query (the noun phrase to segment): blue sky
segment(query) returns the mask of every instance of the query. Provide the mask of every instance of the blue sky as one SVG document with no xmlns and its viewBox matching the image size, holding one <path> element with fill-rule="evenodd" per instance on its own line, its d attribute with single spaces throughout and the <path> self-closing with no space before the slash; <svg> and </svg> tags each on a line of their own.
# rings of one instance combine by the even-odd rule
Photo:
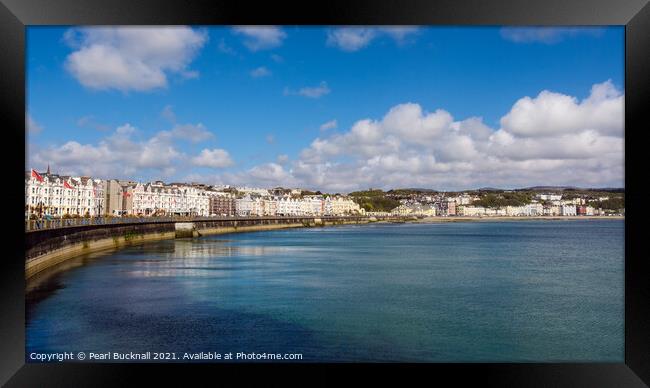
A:
<svg viewBox="0 0 650 388">
<path fill-rule="evenodd" d="M 141 180 L 190 181 L 261 186 L 297 186 L 341 192 L 370 187 L 426 187 L 449 190 L 488 186 L 519 187 L 527 185 L 565 184 L 585 186 L 623 186 L 624 28 L 378 27 L 195 27 L 115 28 L 28 27 L 27 35 L 27 84 L 28 166 L 43 170 L 49 162 L 55 172 Z"/>
</svg>

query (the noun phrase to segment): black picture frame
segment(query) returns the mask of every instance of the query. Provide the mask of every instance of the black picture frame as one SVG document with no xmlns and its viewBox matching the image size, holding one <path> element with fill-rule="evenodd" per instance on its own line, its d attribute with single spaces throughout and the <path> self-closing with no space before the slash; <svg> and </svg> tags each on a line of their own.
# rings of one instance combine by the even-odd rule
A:
<svg viewBox="0 0 650 388">
<path fill-rule="evenodd" d="M 189 375 L 204 374 L 214 383 L 222 382 L 224 377 L 237 378 L 239 383 L 252 377 L 266 379 L 285 377 L 295 378 L 295 369 L 308 373 L 304 382 L 322 383 L 336 375 L 331 373 L 362 369 L 358 379 L 374 378 L 386 381 L 395 370 L 401 372 L 398 382 L 415 373 L 430 383 L 450 378 L 457 383 L 470 381 L 502 386 L 606 386 L 617 387 L 650 385 L 650 275 L 647 257 L 643 252 L 645 235 L 641 218 L 644 172 L 644 134 L 648 125 L 640 118 L 650 99 L 650 6 L 647 0 L 610 1 L 550 0 L 533 2 L 512 0 L 488 1 L 472 0 L 416 1 L 378 0 L 349 1 L 343 0 L 295 3 L 262 2 L 258 4 L 218 0 L 175 1 L 171 0 L 110 1 L 86 0 L 0 0 L 0 91 L 3 121 L 5 186 L 10 195 L 7 201 L 16 203 L 23 198 L 18 184 L 24 177 L 25 160 L 20 158 L 20 149 L 25 150 L 25 29 L 29 25 L 217 24 L 232 25 L 236 24 L 401 25 L 413 24 L 476 25 L 625 25 L 625 31 L 625 167 L 626 204 L 625 233 L 625 362 L 584 364 L 527 363 L 499 364 L 382 364 L 362 365 L 284 364 L 264 365 L 203 364 L 199 365 L 157 364 L 25 364 L 24 306 L 24 235 L 22 229 L 24 215 L 20 206 L 8 206 L 3 254 L 0 260 L 0 323 L 0 383 L 13 387 L 46 386 L 121 386 L 138 381 L 147 381 L 154 376 L 168 383 L 187 384 Z"/>
</svg>

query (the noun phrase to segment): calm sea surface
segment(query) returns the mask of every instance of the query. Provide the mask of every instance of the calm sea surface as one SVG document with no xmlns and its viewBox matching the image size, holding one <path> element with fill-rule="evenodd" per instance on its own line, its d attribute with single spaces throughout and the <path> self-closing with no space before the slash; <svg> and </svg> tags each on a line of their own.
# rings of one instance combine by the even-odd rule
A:
<svg viewBox="0 0 650 388">
<path fill-rule="evenodd" d="M 214 352 L 303 353 L 303 361 L 419 361 L 430 362 L 583 361 L 624 361 L 624 222 L 620 220 L 530 221 L 427 224 L 380 224 L 269 231 L 204 237 L 192 240 L 167 240 L 77 259 L 67 264 L 70 268 L 39 281 L 27 296 L 26 353 L 63 351 L 108 352 Z"/>
</svg>

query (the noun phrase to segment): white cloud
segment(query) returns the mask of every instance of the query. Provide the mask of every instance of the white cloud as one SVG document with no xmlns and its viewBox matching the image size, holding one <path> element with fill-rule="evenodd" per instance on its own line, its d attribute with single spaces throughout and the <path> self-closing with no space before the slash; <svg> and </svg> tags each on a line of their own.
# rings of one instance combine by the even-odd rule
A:
<svg viewBox="0 0 650 388">
<path fill-rule="evenodd" d="M 266 67 L 262 66 L 252 70 L 250 73 L 250 75 L 254 78 L 266 77 L 271 75 L 271 73 Z"/>
<path fill-rule="evenodd" d="M 185 156 L 175 148 L 170 136 L 161 135 L 161 132 L 145 140 L 135 140 L 134 137 L 139 131 L 128 123 L 117 128 L 108 136 L 102 139 L 96 144 L 82 144 L 76 141 L 68 141 L 60 145 L 53 145 L 46 148 L 37 148 L 31 155 L 31 162 L 38 166 L 49 164 L 57 171 L 63 174 L 80 174 L 108 178 L 125 178 L 144 175 L 150 173 L 156 176 L 166 176 L 174 172 L 177 165 Z"/>
<path fill-rule="evenodd" d="M 315 87 L 304 87 L 299 90 L 298 93 L 300 95 L 311 98 L 318 98 L 331 92 L 326 82 L 323 81 L 319 86 Z"/>
<path fill-rule="evenodd" d="M 289 174 L 284 169 L 281 165 L 274 163 L 268 163 L 262 165 L 256 166 L 248 171 L 248 175 L 258 181 L 269 182 L 281 182 L 289 180 L 290 178 Z"/>
<path fill-rule="evenodd" d="M 28 134 L 36 134 L 40 133 L 43 129 L 43 126 L 42 126 L 33 119 L 30 115 L 26 113 L 25 117 L 26 119 L 26 129 Z"/>
<path fill-rule="evenodd" d="M 388 35 L 392 38 L 399 44 L 403 44 L 408 37 L 415 34 L 419 31 L 419 28 L 414 26 L 392 26 L 390 27 L 386 27 L 379 29 L 384 33 Z"/>
<path fill-rule="evenodd" d="M 165 88 L 168 84 L 168 75 L 177 74 L 183 78 L 196 78 L 198 73 L 187 68 L 207 40 L 207 34 L 187 27 L 91 27 L 68 30 L 63 39 L 76 50 L 66 57 L 65 68 L 85 87 L 98 90 L 116 89 L 124 92 L 131 91 L 145 91 L 158 88 Z"/>
<path fill-rule="evenodd" d="M 295 187 L 297 182 L 290 172 L 278 163 L 271 162 L 255 166 L 247 170 L 242 171 L 235 173 L 224 173 L 218 178 L 218 182 L 233 185 L 252 185 L 258 187 L 274 187 L 278 186 L 289 187 Z"/>
<path fill-rule="evenodd" d="M 30 162 L 37 166 L 45 166 L 50 163 L 53 169 L 61 174 L 86 175 L 102 178 L 159 179 L 171 177 L 178 171 L 186 171 L 189 165 L 222 166 L 231 164 L 228 154 L 225 150 L 205 150 L 195 158 L 191 158 L 177 148 L 179 139 L 194 142 L 208 139 L 214 136 L 201 124 L 194 125 L 190 124 L 176 125 L 170 130 L 160 131 L 149 137 L 142 137 L 143 133 L 131 124 L 125 123 L 94 144 L 85 144 L 75 141 L 69 141 L 47 147 L 28 147 Z"/>
<path fill-rule="evenodd" d="M 278 164 L 282 165 L 288 162 L 289 160 L 289 156 L 285 154 L 281 154 L 277 156 L 276 160 Z"/>
<path fill-rule="evenodd" d="M 232 31 L 236 34 L 245 36 L 243 44 L 252 52 L 275 48 L 281 46 L 287 35 L 283 30 L 275 26 L 242 26 L 238 27 L 234 27 Z"/>
<path fill-rule="evenodd" d="M 321 132 L 322 131 L 325 131 L 331 129 L 335 129 L 337 126 L 337 120 L 331 120 L 327 122 L 322 124 L 320 127 Z"/>
<path fill-rule="evenodd" d="M 176 116 L 171 105 L 166 105 L 161 113 L 161 116 L 171 123 L 175 123 L 176 121 Z"/>
<path fill-rule="evenodd" d="M 594 85 L 588 98 L 578 101 L 575 97 L 543 90 L 536 98 L 524 97 L 516 102 L 509 113 L 501 119 L 501 124 L 504 129 L 515 135 L 537 137 L 552 136 L 567 133 L 580 132 L 590 128 L 602 134 L 619 134 L 623 132 L 624 117 L 623 113 L 624 103 L 624 98 L 621 92 L 616 89 L 610 80 L 603 83 Z"/>
<path fill-rule="evenodd" d="M 327 34 L 327 45 L 336 47 L 344 51 L 352 52 L 357 51 L 369 45 L 374 39 L 383 35 L 387 35 L 399 44 L 403 44 L 406 38 L 418 31 L 418 27 L 402 26 L 391 26 L 389 27 L 374 28 L 362 27 L 343 27 L 330 29 Z"/>
<path fill-rule="evenodd" d="M 568 37 L 572 37 L 582 35 L 600 36 L 602 33 L 602 28 L 582 27 L 503 27 L 500 31 L 501 36 L 507 40 L 518 43 L 530 43 L 534 42 L 548 44 L 559 43 Z"/>
<path fill-rule="evenodd" d="M 173 127 L 171 134 L 175 137 L 181 139 L 188 140 L 195 143 L 207 140 L 212 138 L 215 136 L 201 123 L 195 124 L 178 124 Z"/>
<path fill-rule="evenodd" d="M 215 168 L 222 168 L 230 166 L 234 163 L 233 162 L 229 154 L 226 150 L 222 149 L 203 149 L 200 154 L 192 159 L 192 163 L 196 166 Z"/>
<path fill-rule="evenodd" d="M 400 187 L 425 187 L 449 190 L 494 186 L 507 188 L 537 185 L 612 186 L 622 187 L 624 183 L 624 94 L 609 81 L 593 85 L 588 97 L 582 99 L 548 90 L 542 91 L 535 98 L 524 97 L 516 101 L 500 120 L 500 126 L 492 128 L 476 116 L 457 119 L 444 109 L 427 110 L 420 104 L 409 102 L 393 106 L 382 116 L 375 118 L 361 118 L 342 132 L 323 132 L 292 160 L 286 154 L 278 155 L 274 161 L 240 171 L 209 176 L 210 182 L 264 186 L 304 187 L 332 192 L 344 192 L 371 187 L 391 188 Z M 206 129 L 200 124 L 190 127 L 175 125 L 171 130 L 159 132 L 149 138 L 137 141 L 140 131 L 126 123 L 96 144 L 69 142 L 47 148 L 30 147 L 30 160 L 36 167 L 51 164 L 56 170 L 65 173 L 72 171 L 100 177 L 136 177 L 148 174 L 159 179 L 180 170 L 192 175 L 191 166 L 218 168 L 230 167 L 234 163 L 226 149 L 204 148 L 198 155 L 188 156 L 176 148 L 177 139 L 205 136 Z"/>
<path fill-rule="evenodd" d="M 288 88 L 285 88 L 284 95 L 299 95 L 310 98 L 315 98 L 313 99 L 319 98 L 330 93 L 331 91 L 326 82 L 322 81 L 319 86 L 313 87 L 303 87 L 296 91 L 294 91 Z"/>
<path fill-rule="evenodd" d="M 553 137 L 535 138 L 523 138 L 511 136 L 506 142 L 500 142 L 495 139 L 494 143 L 490 145 L 492 154 L 514 160 L 546 159 L 551 160 L 586 159 L 599 156 L 605 158 L 609 154 L 622 157 L 624 149 L 624 141 L 622 137 L 602 135 L 595 131 L 586 129 L 578 133 L 561 134 Z"/>
<path fill-rule="evenodd" d="M 237 54 L 235 50 L 226 44 L 225 39 L 221 38 L 217 46 L 218 50 L 219 51 L 225 54 L 231 55 L 235 55 Z"/>
<path fill-rule="evenodd" d="M 171 105 L 166 105 L 161 112 L 161 116 L 174 125 L 170 131 L 161 131 L 156 135 L 159 137 L 166 137 L 189 141 L 195 143 L 196 143 L 214 138 L 214 134 L 207 129 L 202 123 L 194 124 L 187 123 L 183 124 L 177 123 L 177 117 Z"/>
<path fill-rule="evenodd" d="M 91 115 L 87 115 L 80 118 L 76 121 L 77 126 L 84 128 L 91 128 L 100 131 L 108 131 L 112 129 L 109 125 L 98 123 L 95 117 Z"/>
<path fill-rule="evenodd" d="M 283 170 L 277 169 L 276 174 L 299 186 L 329 191 L 347 191 L 371 187 L 426 187 L 450 190 L 489 186 L 520 187 L 536 185 L 623 186 L 624 168 L 623 111 L 623 94 L 608 81 L 593 86 L 590 95 L 582 101 L 554 92 L 542 91 L 536 99 L 523 98 L 513 104 L 512 109 L 503 116 L 501 128 L 490 128 L 478 116 L 456 121 L 448 111 L 438 109 L 428 113 L 417 103 L 405 103 L 394 106 L 380 119 L 360 119 L 345 132 L 317 138 L 292 162 L 283 158 Z M 244 171 L 236 176 L 239 181 L 254 183 L 256 178 Z"/>
<path fill-rule="evenodd" d="M 377 34 L 376 30 L 372 28 L 354 27 L 344 27 L 342 28 L 338 28 L 328 31 L 327 40 L 327 45 L 334 46 L 344 51 L 350 51 L 348 52 L 356 51 L 366 46 L 374 39 Z"/>
</svg>

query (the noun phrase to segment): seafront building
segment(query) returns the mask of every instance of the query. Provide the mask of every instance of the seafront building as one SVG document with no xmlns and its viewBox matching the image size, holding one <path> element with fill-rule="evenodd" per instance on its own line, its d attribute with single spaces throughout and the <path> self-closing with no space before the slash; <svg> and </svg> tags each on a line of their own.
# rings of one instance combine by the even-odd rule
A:
<svg viewBox="0 0 650 388">
<path fill-rule="evenodd" d="M 437 210 L 435 205 L 431 204 L 422 204 L 416 203 L 414 204 L 403 204 L 392 210 L 391 213 L 392 215 L 403 216 L 427 216 L 429 217 L 437 215 Z"/>
<path fill-rule="evenodd" d="M 323 209 L 324 215 L 332 216 L 336 215 L 357 214 L 365 214 L 365 210 L 362 208 L 355 202 L 350 199 L 343 197 L 336 197 L 328 196 L 324 202 Z"/>
<path fill-rule="evenodd" d="M 210 199 L 206 191 L 196 187 L 185 185 L 176 184 L 166 185 L 159 181 L 154 183 L 143 184 L 139 183 L 135 185 L 130 192 L 133 197 L 132 214 L 147 216 L 162 216 L 166 215 L 187 216 L 209 216 L 209 209 Z"/>
<path fill-rule="evenodd" d="M 531 203 L 531 204 L 520 206 L 508 206 L 504 209 L 507 216 L 539 216 L 544 215 L 544 209 L 542 204 L 538 203 Z"/>
<path fill-rule="evenodd" d="M 33 170 L 26 172 L 25 181 L 25 210 L 27 214 L 61 216 L 68 215 L 87 216 L 94 216 L 103 214 L 105 207 L 104 185 L 101 180 L 93 179 L 89 177 L 74 177 L 55 174 L 50 173 L 49 166 L 47 172 L 39 173 Z"/>
<path fill-rule="evenodd" d="M 329 216 L 344 215 L 363 214 L 364 210 L 356 203 L 350 199 L 339 197 L 306 196 L 303 198 L 295 198 L 290 195 L 279 196 L 255 197 L 248 194 L 243 197 L 235 199 L 235 213 L 240 216 Z"/>
<path fill-rule="evenodd" d="M 565 204 L 560 207 L 560 215 L 563 216 L 576 216 L 577 214 L 575 205 Z"/>
<path fill-rule="evenodd" d="M 78 177 L 52 174 L 48 168 L 47 172 L 27 171 L 25 177 L 25 213 L 30 216 L 76 217 L 113 216 L 199 216 L 203 217 L 324 216 L 361 215 L 367 214 L 351 197 L 336 195 L 307 194 L 299 189 L 286 189 L 279 187 L 271 189 L 223 186 L 212 186 L 201 184 L 171 183 L 167 184 L 161 181 L 145 183 L 112 179 L 104 180 L 87 177 Z M 467 216 L 472 217 L 495 216 L 588 216 L 609 214 L 602 209 L 596 209 L 588 204 L 586 198 L 563 199 L 561 194 L 538 194 L 529 204 L 491 208 L 473 205 L 480 197 L 464 193 L 449 196 L 439 194 L 411 195 L 400 200 L 400 205 L 388 212 L 373 212 L 366 215 L 423 216 Z M 600 202 L 610 197 L 599 197 Z"/>
<path fill-rule="evenodd" d="M 236 201 L 234 197 L 231 193 L 213 191 L 208 193 L 209 195 L 209 210 L 210 216 L 234 216 L 236 211 Z"/>
</svg>

